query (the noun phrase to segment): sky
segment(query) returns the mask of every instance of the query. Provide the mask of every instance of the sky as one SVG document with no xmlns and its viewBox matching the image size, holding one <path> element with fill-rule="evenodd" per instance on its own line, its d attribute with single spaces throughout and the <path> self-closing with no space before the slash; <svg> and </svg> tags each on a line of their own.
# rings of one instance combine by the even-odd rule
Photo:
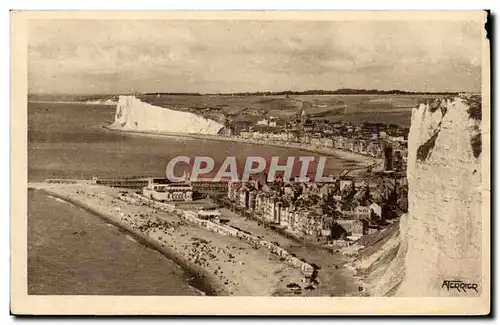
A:
<svg viewBox="0 0 500 325">
<path fill-rule="evenodd" d="M 30 93 L 106 94 L 140 92 L 186 92 L 217 93 L 319 89 L 358 88 L 387 90 L 396 89 L 411 91 L 481 91 L 481 42 L 483 31 L 480 23 L 469 21 L 376 21 L 206 20 L 100 20 L 83 19 L 64 20 L 30 20 L 28 47 L 28 87 Z"/>
</svg>

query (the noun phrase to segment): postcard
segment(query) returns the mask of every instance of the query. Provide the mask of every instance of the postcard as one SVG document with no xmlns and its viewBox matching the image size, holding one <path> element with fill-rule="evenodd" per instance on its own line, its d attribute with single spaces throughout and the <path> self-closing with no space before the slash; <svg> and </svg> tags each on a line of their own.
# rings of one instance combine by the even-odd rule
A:
<svg viewBox="0 0 500 325">
<path fill-rule="evenodd" d="M 490 50 L 487 11 L 11 11 L 11 313 L 18 315 L 489 315 L 490 311 Z"/>
</svg>

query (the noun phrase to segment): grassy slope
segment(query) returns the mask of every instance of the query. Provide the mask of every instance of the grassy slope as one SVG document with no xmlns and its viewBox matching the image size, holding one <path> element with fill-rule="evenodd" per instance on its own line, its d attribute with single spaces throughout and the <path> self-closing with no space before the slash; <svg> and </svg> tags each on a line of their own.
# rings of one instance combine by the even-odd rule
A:
<svg viewBox="0 0 500 325">
<path fill-rule="evenodd" d="M 423 100 L 438 97 L 431 95 L 317 95 L 281 96 L 242 96 L 206 95 L 202 96 L 184 95 L 163 95 L 159 97 L 152 95 L 140 95 L 140 99 L 154 105 L 176 109 L 184 109 L 201 114 L 207 117 L 215 116 L 219 112 L 229 115 L 234 120 L 248 120 L 254 122 L 266 115 L 287 118 L 298 115 L 304 109 L 310 118 L 317 119 L 324 119 L 332 121 L 349 121 L 355 123 L 366 121 L 409 125 L 411 110 Z"/>
</svg>

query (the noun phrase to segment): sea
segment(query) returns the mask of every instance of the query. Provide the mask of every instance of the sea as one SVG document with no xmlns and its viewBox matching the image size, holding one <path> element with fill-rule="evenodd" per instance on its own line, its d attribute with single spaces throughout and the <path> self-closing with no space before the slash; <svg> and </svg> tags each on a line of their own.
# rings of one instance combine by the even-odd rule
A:
<svg viewBox="0 0 500 325">
<path fill-rule="evenodd" d="M 165 256 L 137 242 L 131 237 L 97 217 L 70 204 L 36 191 L 28 191 L 28 294 L 78 295 L 82 294 L 107 295 L 200 295 L 199 286 L 193 276 Z M 28 181 L 41 181 L 47 178 L 136 177 L 152 176 L 164 178 L 166 165 L 175 156 L 211 156 L 219 166 L 227 156 L 234 156 L 242 162 L 247 156 L 278 157 L 319 156 L 313 153 L 302 150 L 215 140 L 155 135 L 146 135 L 113 131 L 104 127 L 114 120 L 115 106 L 60 102 L 28 102 Z M 328 157 L 324 175 L 337 172 L 355 166 L 355 162 L 336 157 Z"/>
</svg>

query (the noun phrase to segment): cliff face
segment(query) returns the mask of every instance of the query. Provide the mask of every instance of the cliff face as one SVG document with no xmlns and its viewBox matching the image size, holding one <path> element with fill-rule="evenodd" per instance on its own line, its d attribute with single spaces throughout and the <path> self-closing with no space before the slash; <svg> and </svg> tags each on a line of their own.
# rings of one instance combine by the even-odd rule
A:
<svg viewBox="0 0 500 325">
<path fill-rule="evenodd" d="M 407 228 L 402 233 L 407 244 L 407 252 L 405 258 L 405 276 L 397 295 L 409 296 L 444 296 L 460 294 L 457 290 L 447 291 L 442 285 L 444 280 L 459 280 L 481 284 L 481 219 L 481 170 L 482 145 L 481 138 L 481 98 L 477 96 L 462 97 L 439 100 L 429 104 L 423 104 L 413 110 L 408 143 L 408 161 L 407 174 L 409 190 L 409 210 L 406 222 Z"/>
<path fill-rule="evenodd" d="M 202 134 L 208 134 L 215 135 L 223 128 L 222 124 L 188 112 L 182 112 L 151 105 L 143 102 L 132 96 L 120 96 L 117 105 L 113 127 L 125 130 L 164 132 Z"/>
<path fill-rule="evenodd" d="M 460 280 L 467 283 L 477 283 L 479 294 L 472 290 L 468 295 L 479 295 L 481 291 L 481 243 L 482 239 L 481 188 L 482 177 L 481 172 L 482 145 L 481 134 L 481 98 L 477 96 L 461 96 L 451 99 L 444 99 L 421 105 L 413 109 L 408 144 L 408 155 L 407 174 L 409 191 L 408 196 L 408 214 L 401 217 L 397 239 L 397 243 L 392 239 L 367 257 L 361 254 L 357 263 L 359 271 L 368 275 L 369 288 L 371 295 L 422 296 L 464 296 L 464 293 L 453 289 L 448 291 L 443 285 L 443 281 Z"/>
<path fill-rule="evenodd" d="M 110 99 L 105 99 L 107 100 L 101 99 L 103 100 L 90 100 L 86 102 L 87 104 L 100 105 L 116 105 L 118 104 L 114 101 Z"/>
</svg>

